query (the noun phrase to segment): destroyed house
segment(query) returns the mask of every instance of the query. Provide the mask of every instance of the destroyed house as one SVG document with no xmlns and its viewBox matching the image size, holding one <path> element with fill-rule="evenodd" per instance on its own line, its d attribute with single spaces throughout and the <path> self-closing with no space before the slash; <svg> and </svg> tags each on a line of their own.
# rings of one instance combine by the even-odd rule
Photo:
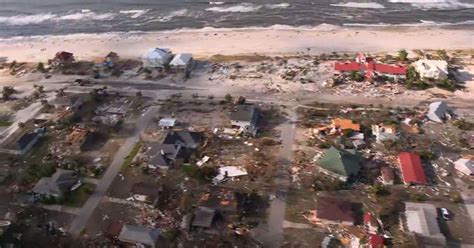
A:
<svg viewBox="0 0 474 248">
<path fill-rule="evenodd" d="M 138 201 L 145 202 L 153 206 L 155 206 L 158 202 L 161 189 L 162 188 L 157 185 L 150 183 L 143 182 L 139 182 L 134 184 L 131 189 L 131 193 L 133 198 Z"/>
<path fill-rule="evenodd" d="M 54 197 L 59 198 L 63 197 L 65 193 L 69 191 L 76 185 L 80 184 L 80 180 L 76 172 L 68 170 L 59 169 L 50 177 L 44 177 L 39 180 L 31 191 L 36 195 L 42 197 Z"/>
<path fill-rule="evenodd" d="M 398 157 L 403 180 L 405 184 L 409 185 L 414 184 L 427 184 L 427 180 L 424 169 L 422 166 L 420 157 L 417 153 L 411 152 L 401 152 Z"/>
<path fill-rule="evenodd" d="M 110 52 L 105 58 L 103 64 L 107 67 L 114 67 L 117 62 L 119 61 L 119 57 L 117 53 L 113 52 Z"/>
<path fill-rule="evenodd" d="M 380 169 L 381 176 L 380 177 L 382 184 L 387 185 L 393 185 L 394 183 L 394 173 L 392 168 L 387 166 L 385 166 Z"/>
<path fill-rule="evenodd" d="M 364 214 L 363 218 L 364 224 L 367 229 L 369 233 L 377 233 L 379 228 L 379 226 L 376 218 L 372 213 L 368 212 Z"/>
<path fill-rule="evenodd" d="M 370 234 L 368 240 L 369 248 L 383 248 L 385 247 L 384 242 L 384 237 L 380 235 L 376 234 Z"/>
<path fill-rule="evenodd" d="M 458 171 L 465 175 L 469 176 L 473 176 L 474 174 L 474 161 L 468 158 L 462 158 L 454 162 L 455 168 Z"/>
<path fill-rule="evenodd" d="M 364 73 L 366 78 L 370 79 L 378 75 L 381 75 L 397 77 L 405 76 L 407 70 L 405 66 L 399 65 L 391 65 L 379 63 L 376 63 L 373 59 L 369 57 L 365 57 L 361 52 L 357 56 L 356 61 L 344 62 L 337 62 L 333 65 L 335 70 L 341 72 L 359 72 Z"/>
<path fill-rule="evenodd" d="M 350 176 L 355 176 L 359 173 L 360 167 L 361 157 L 356 151 L 352 150 L 341 150 L 334 147 L 330 147 L 323 155 L 319 161 L 319 165 L 323 172 L 327 174 L 335 177 L 341 180 L 346 181 Z"/>
<path fill-rule="evenodd" d="M 360 125 L 353 122 L 352 120 L 348 119 L 344 119 L 336 118 L 337 119 L 333 119 L 331 122 L 333 128 L 339 130 L 345 130 L 360 131 Z"/>
<path fill-rule="evenodd" d="M 176 160 L 184 158 L 182 156 L 183 149 L 181 145 L 169 144 L 164 144 L 156 142 L 151 142 L 146 145 L 147 149 L 144 154 L 145 161 L 148 165 L 148 167 L 156 169 L 167 169 L 174 164 Z"/>
<path fill-rule="evenodd" d="M 159 247 L 157 243 L 160 236 L 160 230 L 141 226 L 137 226 L 128 224 L 124 224 L 122 228 L 118 237 L 119 241 L 127 245 L 133 245 L 136 247 L 143 247 L 152 248 Z"/>
<path fill-rule="evenodd" d="M 405 202 L 405 209 L 406 225 L 408 230 L 418 236 L 422 238 L 422 242 L 426 245 L 435 245 L 444 246 L 446 243 L 446 239 L 440 230 L 438 223 L 438 215 L 436 207 L 432 204 L 427 203 L 423 203 Z"/>
<path fill-rule="evenodd" d="M 55 57 L 53 58 L 52 63 L 55 65 L 66 65 L 71 63 L 74 61 L 74 57 L 72 53 L 67 52 L 63 51 L 56 53 Z"/>
<path fill-rule="evenodd" d="M 260 109 L 253 105 L 246 104 L 242 105 L 238 105 L 234 111 L 230 115 L 231 126 L 237 127 L 245 133 L 255 136 L 257 132 L 257 126 L 260 116 Z"/>
<path fill-rule="evenodd" d="M 427 115 L 427 116 L 430 120 L 435 122 L 442 123 L 449 117 L 450 113 L 450 111 L 447 104 L 443 101 L 436 101 L 438 102 L 434 102 L 429 105 L 429 109 Z"/>
<path fill-rule="evenodd" d="M 218 212 L 214 209 L 206 207 L 198 207 L 194 212 L 191 224 L 192 227 L 199 228 L 211 228 L 215 220 L 217 213 Z"/>
<path fill-rule="evenodd" d="M 56 96 L 56 98 L 49 103 L 57 109 L 67 109 L 76 110 L 80 108 L 83 104 L 83 99 L 81 96 L 75 95 L 71 95 L 67 96 Z"/>
<path fill-rule="evenodd" d="M 422 79 L 426 78 L 433 79 L 442 79 L 447 78 L 448 74 L 449 74 L 447 61 L 441 60 L 435 60 L 421 59 L 413 63 L 413 65 L 415 69 L 419 74 L 419 75 Z"/>
<path fill-rule="evenodd" d="M 355 220 L 352 203 L 348 201 L 342 199 L 330 197 L 319 197 L 316 203 L 316 208 L 314 212 L 314 217 L 316 221 L 326 225 L 331 224 L 339 224 L 351 226 L 354 225 Z"/>
<path fill-rule="evenodd" d="M 202 134 L 198 132 L 193 132 L 182 130 L 184 131 L 169 131 L 166 135 L 163 141 L 163 144 L 178 145 L 179 145 L 184 148 L 189 149 L 197 149 L 202 139 Z"/>
</svg>

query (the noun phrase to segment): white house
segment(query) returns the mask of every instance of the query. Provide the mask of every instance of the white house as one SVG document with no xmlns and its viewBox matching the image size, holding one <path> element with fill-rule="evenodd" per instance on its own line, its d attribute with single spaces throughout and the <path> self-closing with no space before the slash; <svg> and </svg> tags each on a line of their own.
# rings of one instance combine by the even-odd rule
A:
<svg viewBox="0 0 474 248">
<path fill-rule="evenodd" d="M 171 50 L 166 48 L 154 48 L 142 57 L 143 66 L 149 68 L 162 68 L 167 65 L 168 65 L 172 57 Z"/>
<path fill-rule="evenodd" d="M 474 175 L 474 161 L 470 159 L 466 158 L 462 158 L 454 162 L 455 168 L 455 169 L 464 174 L 470 176 Z"/>
<path fill-rule="evenodd" d="M 447 119 L 451 117 L 450 114 L 450 110 L 447 104 L 443 101 L 438 101 L 431 103 L 429 106 L 429 110 L 427 114 L 427 116 L 430 120 L 435 122 L 442 123 Z"/>
<path fill-rule="evenodd" d="M 186 53 L 180 53 L 173 57 L 173 58 L 169 64 L 172 69 L 181 70 L 189 70 L 193 60 L 192 54 Z"/>
<path fill-rule="evenodd" d="M 448 73 L 448 64 L 446 61 L 442 60 L 435 60 L 421 59 L 413 63 L 415 69 L 419 74 L 421 78 L 443 79 L 447 77 Z"/>
</svg>

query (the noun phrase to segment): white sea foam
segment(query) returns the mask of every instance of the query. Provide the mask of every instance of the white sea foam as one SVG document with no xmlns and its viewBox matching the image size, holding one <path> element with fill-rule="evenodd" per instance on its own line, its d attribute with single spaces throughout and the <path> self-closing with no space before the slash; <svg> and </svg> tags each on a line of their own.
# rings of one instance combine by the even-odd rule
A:
<svg viewBox="0 0 474 248">
<path fill-rule="evenodd" d="M 377 9 L 381 9 L 385 8 L 385 6 L 379 3 L 373 2 L 348 2 L 344 3 L 331 4 L 329 5 L 337 7 L 356 8 Z"/>
<path fill-rule="evenodd" d="M 438 27 L 447 26 L 453 26 L 470 25 L 474 25 L 474 20 L 471 20 L 459 22 L 438 22 L 426 20 L 420 20 L 420 22 L 418 23 L 410 23 L 398 24 L 378 23 L 374 24 L 356 23 L 344 23 L 343 26 L 356 27 L 427 27 L 440 26 Z"/>
<path fill-rule="evenodd" d="M 459 0 L 388 0 L 389 2 L 394 3 L 403 3 L 410 4 L 414 7 L 420 8 L 423 9 L 453 9 L 470 8 L 474 8 L 474 3 L 469 3 L 463 2 Z"/>
<path fill-rule="evenodd" d="M 211 7 L 206 9 L 207 11 L 218 12 L 230 12 L 235 13 L 240 12 L 244 13 L 245 12 L 253 12 L 258 10 L 262 8 L 262 6 L 260 5 L 255 5 L 248 3 L 242 3 L 244 4 L 230 6 L 224 7 Z"/>
<path fill-rule="evenodd" d="M 283 9 L 287 8 L 291 6 L 289 3 L 281 3 L 279 4 L 269 4 L 265 5 L 266 8 L 273 9 Z"/>
<path fill-rule="evenodd" d="M 53 20 L 59 20 L 57 21 L 64 20 L 90 20 L 106 20 L 111 19 L 116 15 L 112 13 L 108 13 L 98 14 L 94 12 L 81 12 L 74 13 L 61 16 L 60 16 L 56 18 L 53 18 Z"/>
<path fill-rule="evenodd" d="M 51 19 L 56 18 L 56 15 L 49 13 L 44 13 L 46 14 L 25 15 L 19 15 L 7 17 L 0 17 L 0 23 L 2 23 L 10 25 L 23 25 L 36 24 L 44 22 Z"/>
<path fill-rule="evenodd" d="M 142 9 L 139 9 L 135 10 L 122 10 L 118 12 L 122 14 L 127 14 L 132 15 L 129 17 L 133 18 L 137 18 L 145 14 L 150 11 L 150 9 L 146 9 L 140 10 Z"/>
<path fill-rule="evenodd" d="M 213 1 L 209 2 L 210 5 L 220 5 L 225 4 L 225 2 Z"/>
<path fill-rule="evenodd" d="M 167 22 L 171 20 L 176 17 L 181 17 L 188 16 L 189 12 L 187 9 L 183 9 L 179 10 L 173 11 L 166 15 L 160 16 L 152 20 L 153 21 L 163 22 Z"/>
</svg>

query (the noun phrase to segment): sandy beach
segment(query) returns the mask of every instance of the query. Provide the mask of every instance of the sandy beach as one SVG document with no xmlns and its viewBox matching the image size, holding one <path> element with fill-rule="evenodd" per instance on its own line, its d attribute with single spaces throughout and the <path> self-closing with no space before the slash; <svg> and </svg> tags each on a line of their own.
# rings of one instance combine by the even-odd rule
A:
<svg viewBox="0 0 474 248">
<path fill-rule="evenodd" d="M 371 51 L 381 52 L 385 51 L 389 52 L 401 49 L 444 49 L 448 50 L 461 49 L 474 49 L 474 30 L 456 30 L 419 28 L 389 29 L 357 29 L 329 26 L 324 28 L 308 29 L 210 29 L 139 33 L 78 34 L 62 36 L 20 37 L 0 40 L 0 57 L 6 57 L 9 61 L 13 60 L 31 62 L 45 61 L 53 57 L 56 52 L 62 50 L 73 52 L 78 59 L 92 59 L 103 56 L 110 51 L 115 51 L 123 58 L 138 58 L 152 47 L 165 47 L 170 48 L 175 52 L 191 52 L 197 57 L 205 57 L 217 54 L 231 55 L 244 54 L 283 55 L 301 53 L 318 54 L 316 53 Z"/>
</svg>

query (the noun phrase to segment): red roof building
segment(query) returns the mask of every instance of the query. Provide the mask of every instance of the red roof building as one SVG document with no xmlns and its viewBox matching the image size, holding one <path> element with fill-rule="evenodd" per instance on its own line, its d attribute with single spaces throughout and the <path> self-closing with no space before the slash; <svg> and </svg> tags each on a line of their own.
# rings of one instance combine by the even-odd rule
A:
<svg viewBox="0 0 474 248">
<path fill-rule="evenodd" d="M 368 242 L 370 248 L 383 248 L 384 246 L 384 240 L 383 236 L 375 234 L 370 234 Z"/>
<path fill-rule="evenodd" d="M 369 57 L 365 57 L 362 53 L 359 53 L 355 61 L 345 62 L 339 63 L 341 62 L 336 62 L 334 67 L 336 71 L 345 72 L 357 71 L 360 72 L 365 72 L 365 77 L 369 79 L 373 77 L 376 73 L 380 74 L 400 76 L 405 75 L 407 70 L 405 66 L 399 65 L 394 65 L 382 64 L 376 63 L 373 59 Z"/>
<path fill-rule="evenodd" d="M 427 179 L 424 170 L 422 166 L 420 157 L 417 153 L 411 152 L 403 152 L 399 154 L 399 161 L 402 174 L 402 178 L 405 184 L 427 184 Z"/>
</svg>

